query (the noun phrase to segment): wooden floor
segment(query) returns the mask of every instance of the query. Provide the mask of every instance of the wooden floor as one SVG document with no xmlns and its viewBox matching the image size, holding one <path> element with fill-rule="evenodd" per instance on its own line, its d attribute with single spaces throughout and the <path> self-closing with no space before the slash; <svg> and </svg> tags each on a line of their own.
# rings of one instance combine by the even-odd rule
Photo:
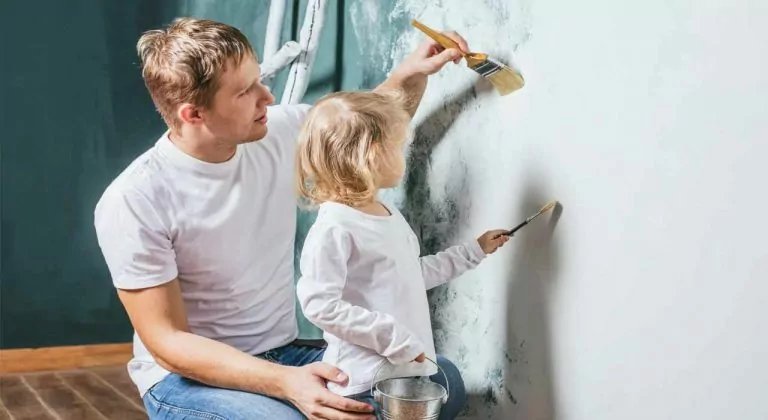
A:
<svg viewBox="0 0 768 420">
<path fill-rule="evenodd" d="M 127 375 L 126 368 L 124 364 L 114 367 L 97 367 L 79 370 L 0 375 L 0 420 L 146 420 L 147 416 L 137 390 Z"/>
</svg>

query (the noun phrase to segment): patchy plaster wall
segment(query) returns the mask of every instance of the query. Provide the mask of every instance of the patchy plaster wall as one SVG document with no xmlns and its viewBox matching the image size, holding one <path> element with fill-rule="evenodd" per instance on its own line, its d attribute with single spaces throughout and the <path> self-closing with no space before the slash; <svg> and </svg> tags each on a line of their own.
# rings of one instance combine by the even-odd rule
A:
<svg viewBox="0 0 768 420">
<path fill-rule="evenodd" d="M 555 212 L 525 228 L 511 243 L 476 270 L 430 294 L 437 347 L 459 364 L 472 395 L 466 418 L 523 419 L 590 419 L 767 418 L 768 408 L 759 402 L 768 384 L 764 302 L 768 301 L 768 224 L 759 211 L 768 201 L 765 190 L 768 123 L 764 116 L 768 91 L 768 58 L 762 50 L 768 39 L 768 6 L 756 0 L 649 0 L 638 2 L 539 0 L 433 1 L 428 0 L 348 1 L 359 50 L 363 87 L 373 87 L 423 36 L 408 25 L 413 17 L 433 27 L 458 29 L 469 41 L 472 49 L 489 53 L 522 69 L 528 86 L 503 98 L 468 69 L 456 65 L 433 77 L 415 121 L 417 136 L 410 153 L 406 185 L 386 194 L 398 203 L 421 239 L 424 252 L 432 252 L 491 228 L 513 226 L 552 198 L 562 202 Z"/>
</svg>

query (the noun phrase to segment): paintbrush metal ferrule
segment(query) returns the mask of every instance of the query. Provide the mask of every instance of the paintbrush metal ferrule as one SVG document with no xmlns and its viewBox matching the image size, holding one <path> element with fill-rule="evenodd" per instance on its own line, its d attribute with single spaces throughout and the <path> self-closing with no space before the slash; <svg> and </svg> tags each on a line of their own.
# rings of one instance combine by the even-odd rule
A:
<svg viewBox="0 0 768 420">
<path fill-rule="evenodd" d="M 487 78 L 496 73 L 502 69 L 501 65 L 488 58 L 474 66 L 470 68 L 482 76 Z"/>
</svg>

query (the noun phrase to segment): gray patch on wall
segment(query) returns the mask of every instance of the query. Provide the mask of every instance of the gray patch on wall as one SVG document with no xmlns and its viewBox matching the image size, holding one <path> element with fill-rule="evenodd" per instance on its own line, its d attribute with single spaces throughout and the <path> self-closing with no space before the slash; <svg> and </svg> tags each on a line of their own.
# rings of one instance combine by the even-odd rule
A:
<svg viewBox="0 0 768 420">
<path fill-rule="evenodd" d="M 474 103 L 478 96 L 474 87 L 470 87 L 451 98 L 442 106 L 424 118 L 423 122 L 416 128 L 414 141 L 409 152 L 404 189 L 404 201 L 401 207 L 401 211 L 420 241 L 422 254 L 433 254 L 453 245 L 457 230 L 467 218 L 472 207 L 466 192 L 470 184 L 467 165 L 459 150 L 452 158 L 452 171 L 444 176 L 449 177 L 441 191 L 434 191 L 429 182 L 433 151 L 444 138 L 460 114 Z M 451 304 L 458 299 L 457 292 L 447 285 L 430 290 L 429 295 L 435 341 L 438 349 L 442 348 L 450 331 L 447 325 L 456 322 L 450 315 Z M 464 367 L 464 360 L 456 360 L 457 367 Z M 465 319 L 462 328 L 469 322 Z"/>
<path fill-rule="evenodd" d="M 416 129 L 415 138 L 409 152 L 404 190 L 405 200 L 402 206 L 402 213 L 420 240 L 423 254 L 432 254 L 452 245 L 456 229 L 470 211 L 470 204 L 466 193 L 469 183 L 467 164 L 460 154 L 452 159 L 455 163 L 451 172 L 445 175 L 450 177 L 443 191 L 437 192 L 433 191 L 429 182 L 433 151 L 444 138 L 459 115 L 477 99 L 477 93 L 473 85 L 463 92 L 448 100 L 445 104 L 426 117 Z"/>
</svg>

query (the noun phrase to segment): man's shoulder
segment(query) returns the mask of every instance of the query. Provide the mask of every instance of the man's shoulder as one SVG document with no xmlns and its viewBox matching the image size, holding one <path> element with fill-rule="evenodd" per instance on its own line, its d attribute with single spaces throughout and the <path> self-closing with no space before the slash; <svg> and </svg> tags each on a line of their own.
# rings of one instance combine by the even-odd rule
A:
<svg viewBox="0 0 768 420">
<path fill-rule="evenodd" d="M 108 184 L 101 196 L 96 207 L 97 212 L 104 207 L 116 205 L 140 198 L 152 201 L 151 200 L 161 194 L 164 189 L 163 167 L 159 159 L 157 148 L 154 146 L 137 157 Z"/>
<path fill-rule="evenodd" d="M 307 115 L 311 106 L 307 104 L 280 104 L 278 105 L 273 105 L 268 108 L 267 114 L 269 121 L 271 135 L 280 137 L 288 135 L 292 136 L 296 134 Z"/>
</svg>

